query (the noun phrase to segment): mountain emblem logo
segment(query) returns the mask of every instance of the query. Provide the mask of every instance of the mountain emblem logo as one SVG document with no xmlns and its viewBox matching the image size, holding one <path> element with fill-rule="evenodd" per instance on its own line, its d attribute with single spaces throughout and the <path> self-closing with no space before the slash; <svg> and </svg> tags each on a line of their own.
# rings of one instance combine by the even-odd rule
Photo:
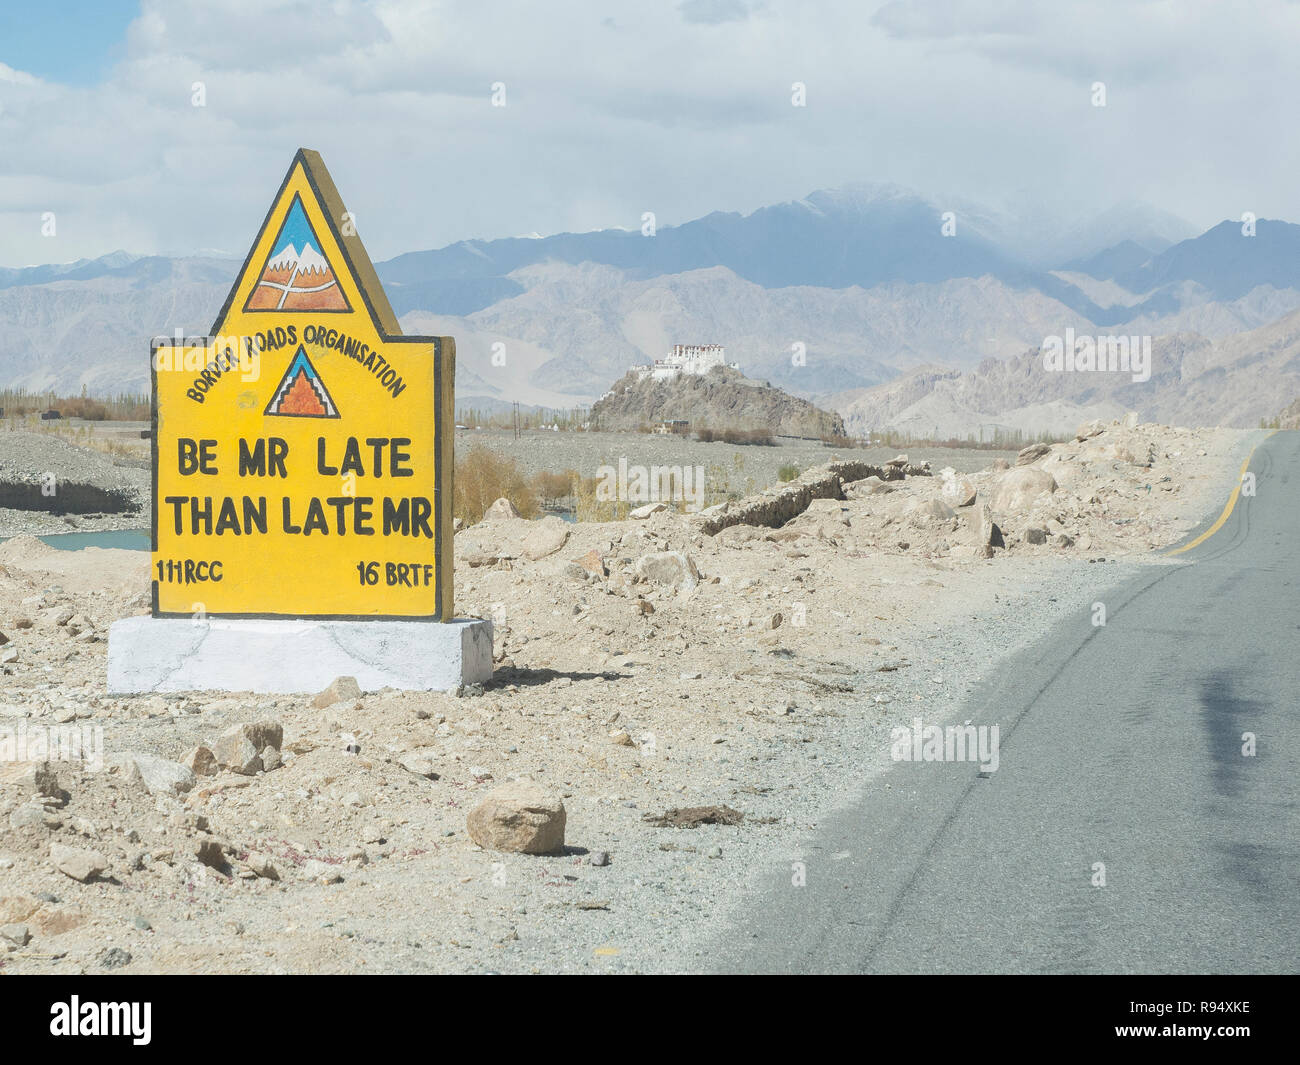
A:
<svg viewBox="0 0 1300 1065">
<path fill-rule="evenodd" d="M 264 415 L 298 417 L 340 418 L 333 401 L 304 349 L 300 346 L 296 355 L 282 378 L 264 412 Z"/>
<path fill-rule="evenodd" d="M 322 251 L 314 230 L 304 211 L 300 196 L 295 195 L 260 276 L 246 302 L 245 311 L 347 311 L 351 309 L 330 263 Z"/>
</svg>

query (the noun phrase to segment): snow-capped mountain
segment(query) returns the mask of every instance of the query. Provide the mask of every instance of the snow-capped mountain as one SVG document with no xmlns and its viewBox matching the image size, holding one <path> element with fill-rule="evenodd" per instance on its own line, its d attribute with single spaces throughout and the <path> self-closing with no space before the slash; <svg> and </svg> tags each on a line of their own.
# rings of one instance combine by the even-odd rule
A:
<svg viewBox="0 0 1300 1065">
<path fill-rule="evenodd" d="M 297 251 L 292 242 L 274 256 L 269 264 L 269 269 L 275 271 L 285 270 L 290 271 L 296 270 L 301 274 L 330 272 L 329 264 L 322 254 L 309 244 L 305 245 L 301 252 Z"/>
</svg>

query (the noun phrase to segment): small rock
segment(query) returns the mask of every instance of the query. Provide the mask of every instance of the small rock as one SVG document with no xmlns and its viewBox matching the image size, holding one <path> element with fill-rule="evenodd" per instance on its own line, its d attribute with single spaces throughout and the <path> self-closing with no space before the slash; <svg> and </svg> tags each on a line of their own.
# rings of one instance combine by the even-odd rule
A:
<svg viewBox="0 0 1300 1065">
<path fill-rule="evenodd" d="M 180 762 L 187 767 L 197 776 L 208 776 L 215 775 L 219 768 L 212 750 L 205 746 L 198 746 L 185 754 Z"/>
<path fill-rule="evenodd" d="M 142 916 L 137 916 L 132 919 L 132 925 L 136 928 L 143 931 L 152 931 L 152 925 L 147 919 Z"/>
<path fill-rule="evenodd" d="M 301 879 L 327 885 L 338 883 L 343 880 L 343 876 L 336 866 L 315 859 L 305 862 L 300 871 Z"/>
<path fill-rule="evenodd" d="M 608 866 L 610 858 L 608 852 L 599 850 L 589 853 L 588 861 L 591 866 L 598 867 L 603 867 Z"/>
<path fill-rule="evenodd" d="M 634 742 L 630 734 L 623 730 L 614 730 L 609 733 L 609 738 L 612 743 L 622 746 L 634 746 Z"/>
<path fill-rule="evenodd" d="M 1025 466 L 1050 453 L 1051 449 L 1051 444 L 1039 443 L 1029 445 L 1019 451 L 1016 461 L 1016 466 Z"/>
<path fill-rule="evenodd" d="M 563 845 L 566 813 L 562 800 L 531 781 L 522 779 L 496 787 L 467 817 L 467 829 L 472 840 L 485 849 L 532 854 L 556 853 Z"/>
<path fill-rule="evenodd" d="M 189 792 L 196 783 L 195 773 L 186 765 L 150 754 L 139 752 L 130 752 L 125 754 L 113 756 L 109 763 L 117 765 L 133 778 L 137 775 L 151 794 L 178 796 Z"/>
<path fill-rule="evenodd" d="M 273 746 L 268 746 L 259 754 L 264 772 L 270 772 L 278 768 L 282 765 L 282 759 L 280 750 Z"/>
<path fill-rule="evenodd" d="M 503 497 L 497 499 L 489 506 L 484 514 L 483 521 L 520 518 L 519 512 L 509 499 Z"/>
<path fill-rule="evenodd" d="M 268 856 L 251 852 L 245 862 L 246 866 L 259 877 L 275 881 L 280 880 L 280 875 L 276 867 Z"/>
<path fill-rule="evenodd" d="M 113 969 L 124 967 L 132 961 L 132 954 L 116 946 L 103 952 L 99 958 L 102 968 Z"/>
<path fill-rule="evenodd" d="M 314 697 L 311 704 L 315 708 L 324 708 L 339 702 L 360 699 L 363 693 L 355 677 L 349 676 L 343 676 L 337 678 L 325 689 Z"/>
<path fill-rule="evenodd" d="M 643 520 L 648 518 L 654 514 L 663 512 L 669 509 L 665 503 L 661 502 L 651 502 L 635 508 L 629 511 L 629 518 L 636 520 Z"/>
<path fill-rule="evenodd" d="M 646 555 L 637 560 L 635 571 L 638 577 L 656 584 L 678 591 L 694 589 L 699 580 L 699 573 L 693 560 L 683 552 L 659 552 Z"/>
<path fill-rule="evenodd" d="M 0 939 L 17 948 L 25 947 L 31 938 L 28 926 L 22 923 L 12 923 L 0 926 Z"/>
<path fill-rule="evenodd" d="M 944 478 L 941 490 L 942 501 L 952 507 L 962 508 L 973 505 L 976 499 L 977 493 L 970 481 L 964 478 L 959 478 L 954 475 Z"/>
<path fill-rule="evenodd" d="M 262 768 L 259 751 L 239 727 L 225 734 L 214 743 L 213 748 L 214 757 L 220 765 L 242 775 L 254 775 Z"/>
<path fill-rule="evenodd" d="M 580 558 L 576 560 L 575 564 L 588 574 L 603 577 L 608 574 L 608 569 L 603 556 L 598 550 L 592 549 Z"/>
<path fill-rule="evenodd" d="M 992 557 L 993 548 L 1006 546 L 1001 529 L 993 520 L 991 508 L 985 502 L 973 510 L 970 520 L 976 546 L 981 549 L 979 553 L 980 557 Z"/>
<path fill-rule="evenodd" d="M 398 759 L 398 764 L 410 772 L 429 779 L 437 779 L 439 775 L 438 768 L 440 764 L 435 749 L 421 749 L 403 754 Z"/>
<path fill-rule="evenodd" d="M 93 630 L 93 623 L 83 614 L 78 613 L 71 616 L 65 624 L 65 627 L 70 634 L 74 636 L 85 631 Z"/>
<path fill-rule="evenodd" d="M 108 868 L 108 861 L 102 853 L 93 850 L 69 847 L 58 843 L 51 843 L 49 853 L 50 860 L 56 869 L 75 880 L 86 882 L 102 874 Z"/>
<path fill-rule="evenodd" d="M 250 724 L 242 724 L 227 730 L 211 747 L 217 764 L 244 775 L 252 775 L 264 768 L 259 753 L 269 747 L 280 750 L 283 744 L 283 729 L 278 721 L 263 721 Z M 345 681 L 356 682 L 351 678 L 338 678 L 327 692 Z"/>
</svg>

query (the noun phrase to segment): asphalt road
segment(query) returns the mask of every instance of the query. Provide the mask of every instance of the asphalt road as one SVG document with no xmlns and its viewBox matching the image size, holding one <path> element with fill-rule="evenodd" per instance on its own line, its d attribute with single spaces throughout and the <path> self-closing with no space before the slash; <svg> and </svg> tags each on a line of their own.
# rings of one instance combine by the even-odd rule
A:
<svg viewBox="0 0 1300 1065">
<path fill-rule="evenodd" d="M 1106 624 L 1094 626 L 1091 603 L 992 674 L 967 704 L 973 725 L 999 726 L 999 763 L 991 774 L 972 761 L 901 761 L 869 783 L 858 803 L 825 827 L 805 859 L 805 885 L 793 864 L 779 873 L 717 949 L 720 969 L 749 972 L 1199 973 L 1300 971 L 1300 454 L 1300 432 L 1283 432 L 1262 441 L 1250 460 L 1257 494 L 1240 497 L 1218 530 L 1175 557 L 1186 564 L 1152 567 L 1105 601 Z M 1244 733 L 1254 734 L 1255 754 L 1243 755 Z"/>
</svg>

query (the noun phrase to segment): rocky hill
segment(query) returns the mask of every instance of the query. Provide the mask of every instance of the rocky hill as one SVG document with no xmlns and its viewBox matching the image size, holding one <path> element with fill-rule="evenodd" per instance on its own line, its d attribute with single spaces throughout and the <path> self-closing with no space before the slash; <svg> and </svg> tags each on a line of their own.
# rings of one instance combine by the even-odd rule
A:
<svg viewBox="0 0 1300 1065">
<path fill-rule="evenodd" d="M 737 370 L 719 367 L 702 376 L 686 375 L 670 380 L 638 380 L 631 371 L 616 383 L 610 392 L 592 407 L 592 421 L 605 430 L 634 430 L 643 425 L 654 426 L 665 420 L 687 420 L 693 429 L 765 429 L 782 436 L 815 437 L 844 434 L 843 419 L 768 384 L 750 379 Z"/>
<path fill-rule="evenodd" d="M 883 385 L 830 397 L 827 402 L 843 414 L 850 434 L 859 435 L 887 428 L 941 437 L 974 435 L 993 428 L 1016 429 L 1030 434 L 1063 433 L 1079 422 L 1097 418 L 1109 420 L 1131 410 L 1139 412 L 1142 420 L 1178 424 L 1253 428 L 1278 414 L 1279 399 L 1300 394 L 1300 311 L 1294 311 L 1263 327 L 1214 339 L 1193 332 L 1154 337 L 1149 381 L 1134 381 L 1129 373 L 1045 373 L 1041 354 L 1034 349 L 1008 360 L 987 359 L 975 369 L 957 373 L 947 369 L 923 368 Z"/>
</svg>

